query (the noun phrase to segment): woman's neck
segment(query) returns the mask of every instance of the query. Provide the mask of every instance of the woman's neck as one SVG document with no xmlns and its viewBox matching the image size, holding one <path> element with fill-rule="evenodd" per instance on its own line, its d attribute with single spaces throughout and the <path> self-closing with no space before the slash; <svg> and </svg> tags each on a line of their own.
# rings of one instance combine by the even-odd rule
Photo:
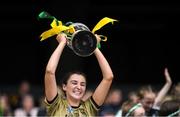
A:
<svg viewBox="0 0 180 117">
<path fill-rule="evenodd" d="M 67 100 L 68 104 L 72 107 L 79 107 L 80 105 L 80 100 L 76 100 L 67 98 Z"/>
</svg>

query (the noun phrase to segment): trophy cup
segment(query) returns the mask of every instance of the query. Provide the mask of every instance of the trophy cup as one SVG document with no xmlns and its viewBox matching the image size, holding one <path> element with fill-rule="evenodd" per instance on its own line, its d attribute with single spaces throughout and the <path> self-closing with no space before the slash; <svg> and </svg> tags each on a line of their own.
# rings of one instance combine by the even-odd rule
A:
<svg viewBox="0 0 180 117">
<path fill-rule="evenodd" d="M 74 33 L 67 33 L 65 30 L 65 34 L 67 34 L 67 43 L 68 47 L 72 49 L 76 55 L 80 56 L 84 57 L 89 56 L 93 53 L 97 46 L 97 40 L 95 35 L 91 32 L 87 26 L 81 23 L 73 23 L 70 25 L 74 27 Z"/>
<path fill-rule="evenodd" d="M 60 33 L 65 33 L 67 36 L 67 46 L 73 50 L 73 52 L 79 56 L 85 57 L 91 55 L 97 47 L 100 48 L 100 43 L 97 42 L 97 39 L 94 33 L 105 25 L 111 22 L 112 23 L 117 20 L 111 18 L 105 17 L 99 21 L 93 29 L 92 31 L 85 25 L 82 23 L 77 23 L 67 22 L 66 25 L 63 25 L 63 23 L 55 18 L 55 17 L 44 11 L 38 15 L 39 20 L 40 19 L 44 19 L 45 18 L 49 19 L 53 19 L 51 26 L 52 28 L 44 32 L 40 35 L 42 41 L 52 36 L 56 35 Z M 107 41 L 107 37 L 102 35 L 99 35 L 99 36 L 101 40 L 99 41 Z"/>
</svg>

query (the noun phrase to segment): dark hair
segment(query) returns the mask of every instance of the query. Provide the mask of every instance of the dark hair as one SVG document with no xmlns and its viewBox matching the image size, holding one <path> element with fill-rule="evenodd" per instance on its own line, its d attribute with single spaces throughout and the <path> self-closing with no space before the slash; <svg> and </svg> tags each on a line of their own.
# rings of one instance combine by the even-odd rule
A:
<svg viewBox="0 0 180 117">
<path fill-rule="evenodd" d="M 168 100 L 164 102 L 161 106 L 159 114 L 161 116 L 167 116 L 177 111 L 180 107 L 180 100 Z M 175 115 L 176 116 L 179 114 Z"/>
<path fill-rule="evenodd" d="M 64 83 L 66 85 L 68 80 L 69 80 L 70 77 L 74 74 L 76 74 L 84 76 L 84 77 L 87 83 L 86 76 L 83 72 L 79 71 L 72 71 L 70 72 L 69 72 L 65 75 L 61 81 L 61 87 Z"/>
</svg>

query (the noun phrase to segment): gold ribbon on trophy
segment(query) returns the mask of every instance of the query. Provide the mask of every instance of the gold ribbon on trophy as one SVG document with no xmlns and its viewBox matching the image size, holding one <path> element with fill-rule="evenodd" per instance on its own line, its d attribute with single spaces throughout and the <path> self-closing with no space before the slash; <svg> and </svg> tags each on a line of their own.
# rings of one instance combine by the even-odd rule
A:
<svg viewBox="0 0 180 117">
<path fill-rule="evenodd" d="M 95 32 L 100 29 L 105 25 L 109 23 L 112 23 L 117 20 L 111 18 L 105 17 L 99 21 L 93 29 L 92 31 L 85 25 L 81 23 L 76 23 L 68 22 L 69 25 L 63 25 L 62 21 L 57 20 L 54 16 L 52 16 L 48 13 L 43 11 L 39 14 L 38 18 L 42 18 L 53 19 L 53 20 L 50 25 L 51 27 L 52 28 L 44 32 L 40 35 L 41 39 L 40 41 L 42 41 L 49 38 L 62 32 L 66 34 L 67 36 L 67 40 L 69 43 L 67 44 L 77 55 L 82 56 L 87 56 L 91 55 L 96 48 L 96 47 L 100 48 L 101 47 L 100 42 L 98 44 L 95 34 Z M 100 41 L 107 41 L 107 37 L 103 35 L 97 35 L 100 37 Z"/>
<path fill-rule="evenodd" d="M 51 16 L 46 12 L 42 11 L 44 12 L 42 12 L 39 14 L 39 18 L 52 18 L 54 19 L 51 24 L 51 26 L 52 28 L 44 32 L 40 35 L 41 39 L 40 41 L 42 41 L 52 36 L 59 34 L 61 32 L 66 31 L 72 33 L 76 32 L 75 31 L 73 26 L 72 25 L 68 26 L 63 25 L 62 22 L 62 21 L 57 20 L 55 17 Z M 105 17 L 99 21 L 94 28 L 93 27 L 92 33 L 94 33 L 98 30 L 100 29 L 105 25 L 111 22 L 113 24 L 114 21 L 118 21 L 116 20 L 111 18 Z M 101 41 L 106 41 L 107 39 L 107 37 L 102 35 L 100 35 L 100 37 L 104 37 L 105 38 Z"/>
</svg>

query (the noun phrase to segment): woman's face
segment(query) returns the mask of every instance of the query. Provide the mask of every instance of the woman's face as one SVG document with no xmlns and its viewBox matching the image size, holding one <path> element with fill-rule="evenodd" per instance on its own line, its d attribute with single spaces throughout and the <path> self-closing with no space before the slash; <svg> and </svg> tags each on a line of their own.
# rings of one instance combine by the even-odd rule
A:
<svg viewBox="0 0 180 117">
<path fill-rule="evenodd" d="M 144 96 L 144 97 L 141 102 L 144 108 L 147 112 L 152 108 L 155 98 L 155 94 L 150 92 L 148 94 L 147 92 Z"/>
<path fill-rule="evenodd" d="M 86 81 L 84 77 L 85 76 L 83 76 L 79 74 L 73 74 L 73 76 L 72 74 L 67 82 L 67 85 L 63 85 L 63 89 L 66 93 L 67 98 L 73 99 L 76 100 L 81 100 L 85 93 L 86 87 Z"/>
<path fill-rule="evenodd" d="M 137 108 L 134 112 L 134 117 L 140 117 L 145 116 L 145 111 L 143 107 L 141 107 Z"/>
</svg>

